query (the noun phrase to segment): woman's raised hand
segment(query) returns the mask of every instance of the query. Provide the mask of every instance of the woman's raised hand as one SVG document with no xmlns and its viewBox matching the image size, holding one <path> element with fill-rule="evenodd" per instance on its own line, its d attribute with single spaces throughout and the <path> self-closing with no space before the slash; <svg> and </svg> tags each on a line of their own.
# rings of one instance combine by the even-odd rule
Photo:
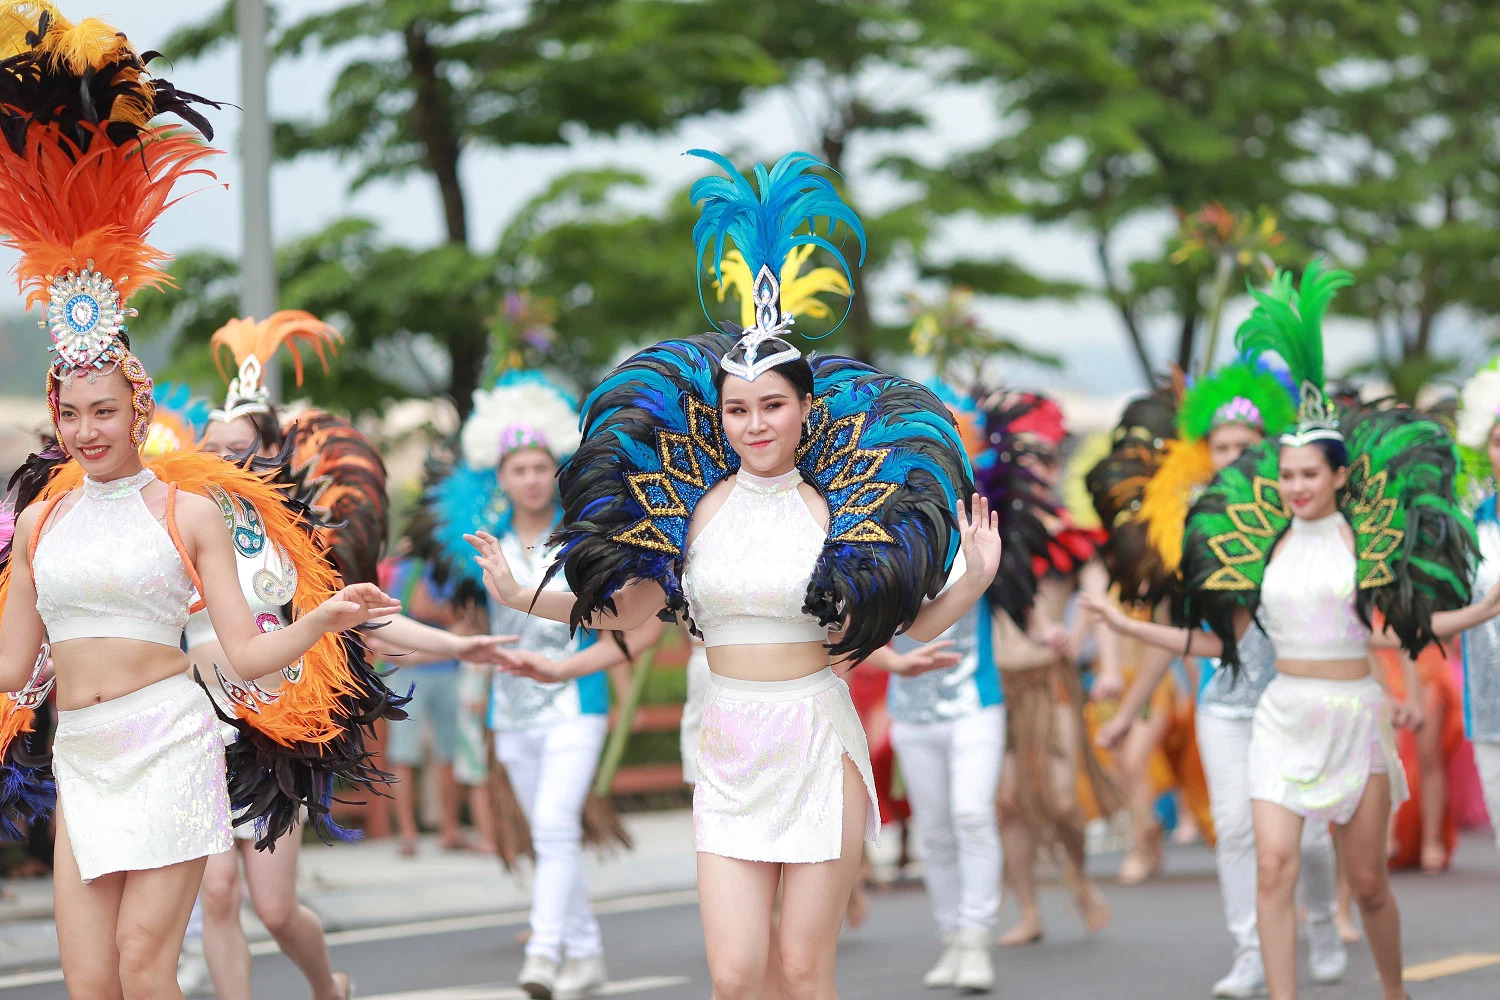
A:
<svg viewBox="0 0 1500 1000">
<path fill-rule="evenodd" d="M 341 632 L 356 627 L 374 619 L 384 618 L 402 612 L 401 603 L 371 583 L 360 583 L 348 586 L 323 602 L 313 612 L 324 632 Z"/>
<path fill-rule="evenodd" d="M 999 529 L 999 514 L 991 511 L 987 499 L 976 492 L 972 497 L 970 505 L 966 506 L 962 500 L 957 501 L 956 511 L 960 532 L 961 549 L 970 571 L 981 573 L 986 583 L 993 579 L 999 567 L 1003 547 Z"/>
<path fill-rule="evenodd" d="M 516 580 L 503 553 L 499 541 L 491 534 L 482 531 L 472 534 L 467 534 L 463 537 L 477 552 L 475 559 L 482 569 L 485 586 L 491 596 L 505 606 L 514 607 L 523 598 L 522 589 Z"/>
</svg>

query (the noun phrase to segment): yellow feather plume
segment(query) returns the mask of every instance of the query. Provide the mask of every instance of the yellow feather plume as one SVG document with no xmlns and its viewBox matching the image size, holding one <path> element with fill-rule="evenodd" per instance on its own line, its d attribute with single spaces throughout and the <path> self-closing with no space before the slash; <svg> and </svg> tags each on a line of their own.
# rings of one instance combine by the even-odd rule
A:
<svg viewBox="0 0 1500 1000">
<path fill-rule="evenodd" d="M 1157 551 L 1166 570 L 1175 574 L 1180 565 L 1186 516 L 1199 491 L 1211 482 L 1215 473 L 1209 448 L 1205 441 L 1191 442 L 1175 440 L 1166 444 L 1166 453 L 1160 465 L 1145 487 L 1136 516 L 1147 525 L 1147 537 L 1153 548 Z"/>
<path fill-rule="evenodd" d="M 831 308 L 815 296 L 826 292 L 848 297 L 852 291 L 842 271 L 829 267 L 818 267 L 803 275 L 799 273 L 815 248 L 811 244 L 796 247 L 787 257 L 780 272 L 781 308 L 784 313 L 825 319 L 833 314 Z M 741 303 L 741 325 L 748 329 L 755 321 L 753 294 L 754 277 L 739 250 L 730 250 L 724 257 L 721 264 L 723 279 L 715 282 L 720 302 L 724 301 L 727 292 L 732 290 Z"/>
</svg>

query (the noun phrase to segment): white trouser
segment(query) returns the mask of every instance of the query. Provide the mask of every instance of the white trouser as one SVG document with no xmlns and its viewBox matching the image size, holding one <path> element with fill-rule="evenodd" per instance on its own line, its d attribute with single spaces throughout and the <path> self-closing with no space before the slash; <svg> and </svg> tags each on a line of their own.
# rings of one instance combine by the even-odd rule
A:
<svg viewBox="0 0 1500 1000">
<path fill-rule="evenodd" d="M 1004 707 L 996 704 L 959 719 L 932 723 L 892 722 L 891 740 L 899 759 L 907 795 L 917 827 L 925 880 L 935 921 L 943 932 L 971 929 L 991 930 L 995 924 L 1000 900 L 1001 850 L 995 805 L 1005 738 Z"/>
<path fill-rule="evenodd" d="M 1259 950 L 1256 909 L 1257 868 L 1248 775 L 1252 719 L 1225 719 L 1199 709 L 1196 718 L 1197 745 L 1205 773 L 1216 840 L 1216 860 L 1227 925 L 1239 951 Z M 1310 919 L 1331 919 L 1335 905 L 1336 879 L 1332 841 L 1326 824 L 1307 822 L 1303 828 L 1299 889 Z"/>
<path fill-rule="evenodd" d="M 603 953 L 600 928 L 591 910 L 581 848 L 583 807 L 593 782 L 608 726 L 604 715 L 584 715 L 537 728 L 495 733 L 495 755 L 505 769 L 531 830 L 536 859 L 530 923 L 532 934 L 526 948 L 527 954 L 538 954 L 560 962 L 564 956 L 583 959 Z"/>
<path fill-rule="evenodd" d="M 1500 742 L 1490 742 L 1474 741 L 1472 745 L 1477 768 L 1481 781 L 1484 799 L 1497 840 L 1497 846 L 1500 846 Z"/>
</svg>

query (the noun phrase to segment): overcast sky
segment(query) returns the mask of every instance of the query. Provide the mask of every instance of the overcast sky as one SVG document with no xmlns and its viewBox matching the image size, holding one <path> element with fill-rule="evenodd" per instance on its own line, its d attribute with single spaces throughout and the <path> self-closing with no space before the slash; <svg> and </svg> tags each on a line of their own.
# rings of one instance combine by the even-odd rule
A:
<svg viewBox="0 0 1500 1000">
<path fill-rule="evenodd" d="M 692 146 L 747 149 L 768 160 L 811 141 L 788 95 L 774 94 L 760 101 L 745 115 L 712 117 L 663 140 L 586 141 L 566 148 L 499 153 L 468 152 L 464 162 L 470 209 L 470 232 L 477 245 L 488 246 L 516 206 L 545 186 L 550 177 L 566 170 L 624 162 L 660 182 L 660 192 L 685 184 L 701 171 L 701 162 L 679 155 Z M 346 193 L 347 170 L 330 158 L 309 158 L 277 166 L 273 177 L 273 225 L 278 243 L 316 229 L 337 216 L 357 214 L 379 219 L 395 239 L 414 243 L 434 242 L 440 237 L 440 213 L 435 191 L 425 179 L 373 184 L 352 197 Z M 1068 366 L 1062 373 L 1022 366 L 1002 374 L 1013 384 L 1034 382 L 1112 397 L 1141 388 L 1114 310 L 1095 301 L 1073 305 L 1002 303 L 987 309 L 990 321 L 1035 347 L 1064 354 Z M 204 190 L 166 214 L 155 232 L 155 244 L 175 252 L 204 246 L 233 253 L 239 249 L 241 230 L 237 189 L 238 111 L 228 108 L 212 115 L 219 132 L 216 143 L 229 152 L 214 167 L 229 189 Z M 1021 223 L 958 226 L 950 236 L 956 247 L 1016 255 L 1044 274 L 1100 284 L 1091 246 L 1064 228 L 1040 229 Z M 215 3 L 116 0 L 98 11 L 126 32 L 140 49 L 157 47 L 175 29 Z M 270 84 L 273 115 L 302 116 L 320 106 L 339 65 L 316 56 L 274 65 Z M 229 46 L 206 60 L 162 68 L 163 74 L 188 91 L 238 103 L 238 52 Z M 924 136 L 923 151 L 961 145 L 991 113 L 983 99 L 945 93 L 935 100 L 938 143 Z M 1367 354 L 1372 341 L 1361 326 L 1341 323 L 1329 332 L 1329 366 L 1335 372 Z M 1122 259 L 1174 223 L 1165 217 L 1143 223 L 1122 238 L 1116 252 Z M 284 0 L 282 9 L 292 15 L 334 5 L 326 0 Z M 867 186 L 859 195 L 872 204 L 897 196 L 899 191 Z M 1242 300 L 1227 310 L 1226 323 L 1238 323 L 1248 307 Z M 873 159 L 891 147 L 853 149 L 855 159 Z M 903 290 L 898 280 L 883 287 L 893 299 Z M 691 251 L 684 246 L 684 266 L 690 266 Z M 883 312 L 895 306 L 877 302 Z"/>
</svg>

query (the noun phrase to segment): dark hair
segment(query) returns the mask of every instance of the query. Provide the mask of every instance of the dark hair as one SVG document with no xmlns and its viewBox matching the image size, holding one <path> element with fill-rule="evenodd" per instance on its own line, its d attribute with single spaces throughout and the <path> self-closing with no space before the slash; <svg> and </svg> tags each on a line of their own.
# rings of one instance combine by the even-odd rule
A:
<svg viewBox="0 0 1500 1000">
<path fill-rule="evenodd" d="M 280 449 L 284 441 L 284 437 L 278 416 L 273 405 L 268 404 L 270 412 L 252 412 L 245 415 L 255 427 L 260 447 L 273 450 Z"/>
<path fill-rule="evenodd" d="M 1308 443 L 1317 448 L 1333 472 L 1347 467 L 1349 463 L 1347 446 L 1343 438 L 1320 438 Z"/>
<path fill-rule="evenodd" d="M 783 376 L 792 386 L 800 399 L 814 394 L 814 378 L 810 364 L 805 358 L 800 357 L 775 366 L 767 371 Z M 721 397 L 720 407 L 722 410 L 722 396 L 723 386 L 728 372 L 720 365 L 715 371 L 713 382 L 716 393 Z"/>
</svg>

